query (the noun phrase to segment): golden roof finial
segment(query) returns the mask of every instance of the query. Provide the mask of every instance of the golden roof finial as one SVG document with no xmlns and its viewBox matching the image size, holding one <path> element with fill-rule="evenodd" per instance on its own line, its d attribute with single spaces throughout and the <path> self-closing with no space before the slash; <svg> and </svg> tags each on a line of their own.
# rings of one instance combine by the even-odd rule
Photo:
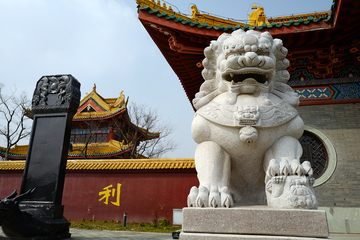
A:
<svg viewBox="0 0 360 240">
<path fill-rule="evenodd" d="M 261 25 L 265 23 L 268 25 L 270 24 L 267 19 L 264 13 L 264 8 L 255 4 L 250 8 L 252 9 L 256 9 L 254 11 L 250 13 L 249 18 L 249 25 L 254 26 L 263 26 Z"/>
<path fill-rule="evenodd" d="M 115 102 L 113 106 L 113 107 L 117 108 L 121 108 L 124 107 L 125 101 L 124 102 L 125 97 L 123 93 L 125 91 L 121 91 L 120 94 L 120 95 L 116 101 Z"/>
<path fill-rule="evenodd" d="M 197 8 L 197 7 L 194 3 L 191 7 L 192 11 L 191 16 L 192 19 L 196 19 L 197 21 L 196 17 L 197 19 L 197 16 L 201 15 Z"/>
<path fill-rule="evenodd" d="M 94 82 L 94 85 L 92 89 L 93 90 L 91 91 L 96 93 L 96 84 Z"/>
</svg>

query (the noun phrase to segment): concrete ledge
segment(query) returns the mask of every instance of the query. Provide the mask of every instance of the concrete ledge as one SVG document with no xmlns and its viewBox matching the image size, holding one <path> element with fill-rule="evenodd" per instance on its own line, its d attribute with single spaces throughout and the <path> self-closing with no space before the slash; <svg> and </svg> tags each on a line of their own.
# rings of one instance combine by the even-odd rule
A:
<svg viewBox="0 0 360 240">
<path fill-rule="evenodd" d="M 316 238 L 310 237 L 312 238 L 296 237 L 276 236 L 254 235 L 248 235 L 226 234 L 216 234 L 194 233 L 186 233 L 182 232 L 180 235 L 180 239 L 183 240 L 236 240 L 247 240 L 251 239 L 256 240 L 305 240 L 318 240 L 316 239 L 322 240 L 327 239 L 329 238 Z"/>
<path fill-rule="evenodd" d="M 360 208 L 352 207 L 319 207 L 320 210 L 324 210 L 326 213 L 328 219 L 329 231 L 332 233 L 337 233 L 356 234 L 360 234 Z"/>
<path fill-rule="evenodd" d="M 183 208 L 183 220 L 182 231 L 185 233 L 205 233 L 228 234 L 242 234 L 284 236 L 305 237 L 312 237 L 327 238 L 329 234 L 325 211 L 317 210 L 303 210 L 275 209 L 264 206 L 251 206 L 247 207 L 221 208 Z"/>
</svg>

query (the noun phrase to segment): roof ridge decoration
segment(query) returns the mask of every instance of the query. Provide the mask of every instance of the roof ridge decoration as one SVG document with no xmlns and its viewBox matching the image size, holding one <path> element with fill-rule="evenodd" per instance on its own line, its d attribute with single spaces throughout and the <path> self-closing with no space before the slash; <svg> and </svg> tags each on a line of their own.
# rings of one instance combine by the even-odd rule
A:
<svg viewBox="0 0 360 240">
<path fill-rule="evenodd" d="M 234 31 L 241 28 L 243 30 L 258 30 L 274 28 L 279 28 L 283 26 L 288 27 L 293 25 L 296 26 L 303 24 L 316 23 L 320 21 L 328 22 L 332 17 L 336 1 L 334 0 L 330 10 L 325 12 L 304 14 L 265 19 L 264 23 L 259 26 L 254 26 L 250 24 L 246 24 L 230 20 L 219 18 L 212 15 L 204 14 L 200 13 L 195 5 L 192 6 L 192 17 L 189 17 L 184 14 L 176 12 L 171 7 L 167 8 L 165 3 L 161 6 L 160 0 L 156 2 L 153 0 L 136 0 L 137 6 L 139 10 L 146 11 L 151 14 L 156 14 L 159 18 L 163 17 L 167 20 L 171 20 L 177 23 L 179 22 L 185 25 L 189 25 L 192 27 L 220 30 L 227 31 L 229 30 Z"/>
<path fill-rule="evenodd" d="M 127 159 L 105 160 L 67 160 L 67 164 L 66 169 L 69 170 L 157 170 L 164 169 L 162 170 L 171 169 L 195 169 L 195 163 L 193 158 L 179 158 L 177 159 Z M 24 170 L 25 165 L 25 161 L 0 161 L 0 171 L 19 170 Z"/>
<path fill-rule="evenodd" d="M 125 103 L 125 96 L 121 90 L 119 97 L 115 98 L 104 98 L 96 92 L 96 85 L 95 83 L 91 92 L 87 94 L 80 102 L 79 108 L 78 108 L 77 112 L 74 117 L 74 120 L 79 119 L 105 118 L 113 115 L 125 109 L 127 105 L 129 97 L 127 99 Z"/>
</svg>

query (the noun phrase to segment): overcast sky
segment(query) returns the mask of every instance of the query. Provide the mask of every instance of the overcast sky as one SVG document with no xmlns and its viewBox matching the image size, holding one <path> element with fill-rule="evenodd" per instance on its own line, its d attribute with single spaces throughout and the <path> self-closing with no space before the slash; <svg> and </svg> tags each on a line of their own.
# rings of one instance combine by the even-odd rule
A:
<svg viewBox="0 0 360 240">
<path fill-rule="evenodd" d="M 177 77 L 143 27 L 137 17 L 137 5 L 135 0 L 0 0 L 0 83 L 5 84 L 4 92 L 10 92 L 16 88 L 19 94 L 25 90 L 31 99 L 36 82 L 44 75 L 63 74 L 71 74 L 80 81 L 82 96 L 91 91 L 93 84 L 97 84 L 97 92 L 105 98 L 118 97 L 122 89 L 126 97 L 130 97 L 129 103 L 146 104 L 150 107 L 157 109 L 159 114 L 164 121 L 170 121 L 175 127 L 173 138 L 178 142 L 178 149 L 170 153 L 165 157 L 176 158 L 184 158 L 193 157 L 196 146 L 191 137 L 190 128 L 194 112 Z M 188 14 L 192 13 L 190 7 L 194 2 L 199 10 L 239 20 L 247 20 L 254 1 L 244 0 L 226 0 L 222 1 L 202 0 L 169 0 L 180 12 Z M 300 1 L 278 0 L 258 0 L 257 4 L 263 6 L 267 17 L 271 17 L 330 10 L 332 0 L 304 0 Z"/>
</svg>

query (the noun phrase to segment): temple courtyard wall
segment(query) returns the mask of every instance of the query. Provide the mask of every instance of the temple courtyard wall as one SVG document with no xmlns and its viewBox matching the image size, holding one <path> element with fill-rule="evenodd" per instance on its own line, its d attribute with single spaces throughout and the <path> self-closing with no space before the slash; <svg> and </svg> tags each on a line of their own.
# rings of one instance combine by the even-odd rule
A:
<svg viewBox="0 0 360 240">
<path fill-rule="evenodd" d="M 118 221 L 123 221 L 123 214 L 127 212 L 127 222 L 147 222 L 151 223 L 155 220 L 168 219 L 172 224 L 173 220 L 173 210 L 186 207 L 186 198 L 190 188 L 194 185 L 198 185 L 195 169 L 186 169 L 176 170 L 67 170 L 63 195 L 64 215 L 67 219 L 73 220 Z M 11 194 L 16 188 L 19 192 L 23 174 L 21 170 L 9 170 L 5 171 L 0 171 L 0 198 L 2 199 Z"/>
</svg>

